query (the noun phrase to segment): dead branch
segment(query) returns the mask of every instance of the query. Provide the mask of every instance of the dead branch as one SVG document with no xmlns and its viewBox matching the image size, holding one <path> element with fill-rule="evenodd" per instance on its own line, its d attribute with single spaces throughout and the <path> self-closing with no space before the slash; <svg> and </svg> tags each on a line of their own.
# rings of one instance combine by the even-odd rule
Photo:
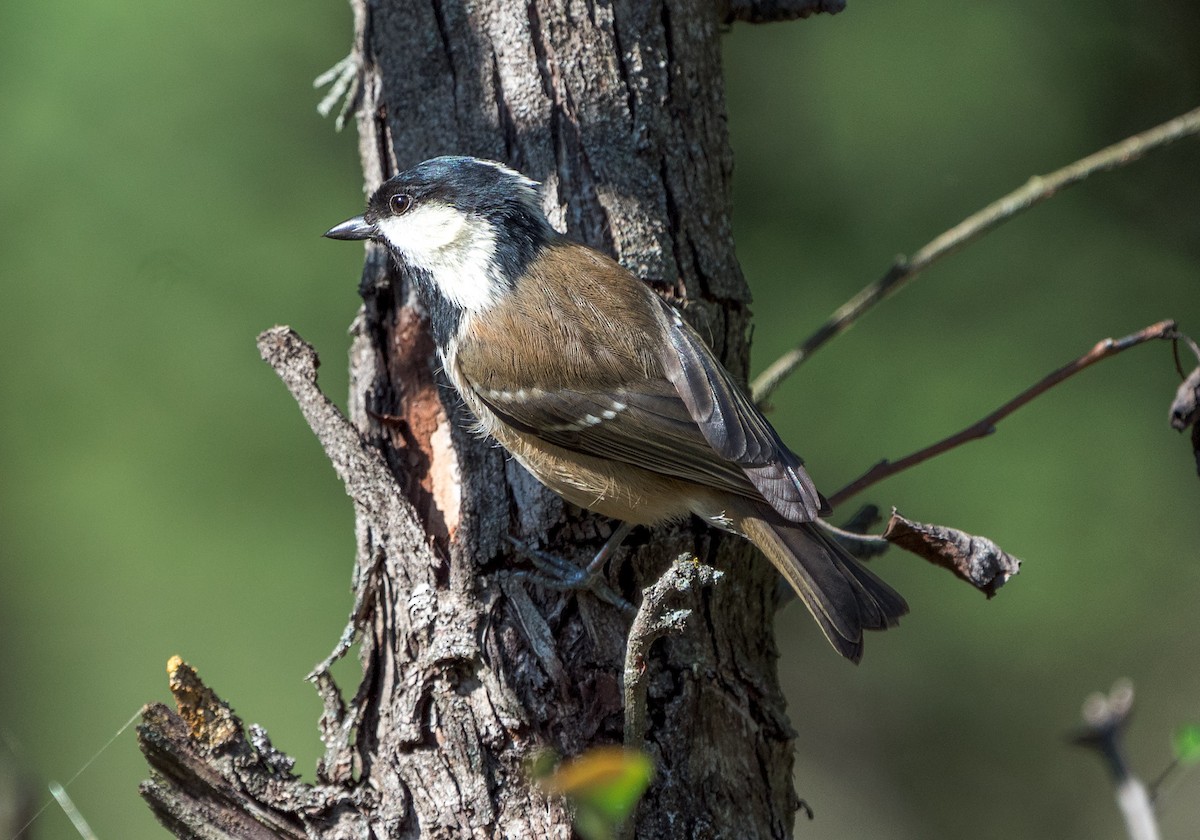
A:
<svg viewBox="0 0 1200 840">
<path fill-rule="evenodd" d="M 829 496 L 830 503 L 835 506 L 872 485 L 963 444 L 993 434 L 997 423 L 1051 388 L 1090 366 L 1132 347 L 1152 340 L 1175 339 L 1178 335 L 1174 320 L 1164 320 L 1119 339 L 1107 338 L 1097 343 L 1091 350 L 1047 376 L 975 423 L 953 435 L 895 461 L 881 460 L 859 477 Z"/>
</svg>

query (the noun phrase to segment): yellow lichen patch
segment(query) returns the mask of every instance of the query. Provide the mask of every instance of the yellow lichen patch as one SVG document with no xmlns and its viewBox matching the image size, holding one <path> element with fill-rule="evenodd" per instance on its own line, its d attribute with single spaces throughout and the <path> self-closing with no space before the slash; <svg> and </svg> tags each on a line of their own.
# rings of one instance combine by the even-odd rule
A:
<svg viewBox="0 0 1200 840">
<path fill-rule="evenodd" d="M 178 713 L 188 726 L 192 738 L 213 748 L 218 748 L 241 738 L 242 723 L 229 706 L 202 682 L 193 668 L 176 655 L 169 659 L 167 665 L 170 690 L 175 700 Z"/>
</svg>

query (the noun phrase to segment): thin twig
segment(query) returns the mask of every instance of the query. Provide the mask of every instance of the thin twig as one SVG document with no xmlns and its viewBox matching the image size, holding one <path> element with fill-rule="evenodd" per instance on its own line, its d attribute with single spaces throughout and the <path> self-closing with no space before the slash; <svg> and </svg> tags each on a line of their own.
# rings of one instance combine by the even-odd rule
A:
<svg viewBox="0 0 1200 840">
<path fill-rule="evenodd" d="M 1173 778 L 1179 778 L 1174 774 L 1183 767 L 1183 763 L 1178 756 L 1175 756 L 1153 781 L 1147 786 L 1152 804 L 1158 804 L 1161 795 L 1167 790 L 1166 783 Z"/>
<path fill-rule="evenodd" d="M 884 479 L 970 441 L 985 437 L 993 433 L 996 424 L 1049 389 L 1088 367 L 1134 346 L 1153 340 L 1178 338 L 1174 320 L 1164 320 L 1119 339 L 1104 339 L 1082 356 L 1046 376 L 1041 380 L 975 423 L 953 435 L 896 461 L 882 460 L 856 479 L 829 497 L 830 503 L 835 506 L 866 488 Z"/>
<path fill-rule="evenodd" d="M 881 279 L 867 286 L 841 307 L 811 336 L 776 360 L 753 381 L 752 393 L 756 402 L 763 403 L 792 372 L 826 342 L 850 328 L 857 319 L 877 303 L 899 290 L 937 260 L 951 254 L 1003 223 L 1095 173 L 1122 167 L 1152 150 L 1162 147 L 1182 138 L 1200 133 L 1200 107 L 1158 126 L 1130 137 L 1081 159 L 1048 175 L 1032 177 L 1025 185 L 992 203 L 934 239 L 909 258 L 900 256 Z"/>
</svg>

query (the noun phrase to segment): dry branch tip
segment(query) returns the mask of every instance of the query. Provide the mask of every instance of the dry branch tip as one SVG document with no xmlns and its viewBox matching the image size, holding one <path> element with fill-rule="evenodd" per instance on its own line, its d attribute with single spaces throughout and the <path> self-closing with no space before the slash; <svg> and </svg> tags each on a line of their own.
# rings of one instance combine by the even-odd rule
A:
<svg viewBox="0 0 1200 840">
<path fill-rule="evenodd" d="M 989 599 L 1020 570 L 1021 561 L 1004 551 L 990 539 L 945 526 L 915 522 L 900 515 L 894 509 L 883 536 L 886 540 L 939 566 L 947 569 L 985 594 Z"/>
</svg>

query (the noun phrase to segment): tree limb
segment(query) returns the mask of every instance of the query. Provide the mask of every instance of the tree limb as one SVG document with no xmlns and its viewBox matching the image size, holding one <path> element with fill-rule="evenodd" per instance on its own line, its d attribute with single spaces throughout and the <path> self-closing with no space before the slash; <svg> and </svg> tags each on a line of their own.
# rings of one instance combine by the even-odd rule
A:
<svg viewBox="0 0 1200 840">
<path fill-rule="evenodd" d="M 169 684 L 177 706 L 174 712 L 158 702 L 144 706 L 138 730 L 139 744 L 154 772 L 152 780 L 143 783 L 139 791 L 162 823 L 178 837 L 199 840 L 301 840 L 315 836 L 346 838 L 368 836 L 367 821 L 362 814 L 376 805 L 378 794 L 364 786 L 353 789 L 328 785 L 308 785 L 292 772 L 293 761 L 276 750 L 261 727 L 251 725 L 249 739 L 242 722 L 229 705 L 201 681 L 195 670 L 175 656 L 168 664 Z"/>
</svg>

